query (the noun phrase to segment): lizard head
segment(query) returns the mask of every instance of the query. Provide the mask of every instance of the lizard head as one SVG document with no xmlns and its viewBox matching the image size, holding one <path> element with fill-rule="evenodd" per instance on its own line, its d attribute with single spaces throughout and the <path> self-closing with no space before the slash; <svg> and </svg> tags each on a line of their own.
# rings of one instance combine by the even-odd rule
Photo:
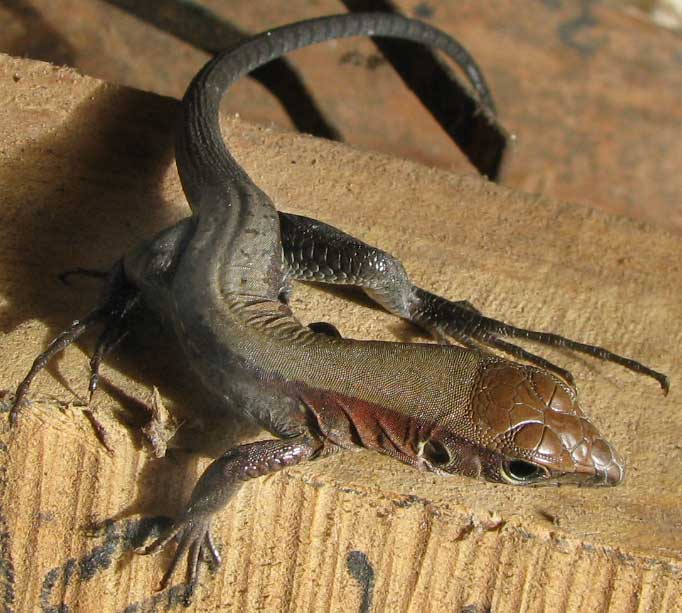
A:
<svg viewBox="0 0 682 613">
<path fill-rule="evenodd" d="M 323 388 L 306 388 L 298 383 L 296 392 L 313 414 L 322 435 L 339 446 L 347 448 L 362 447 L 384 453 L 419 469 L 444 474 L 458 474 L 494 482 L 525 486 L 568 484 L 591 486 L 614 486 L 624 479 L 624 465 L 615 450 L 581 411 L 575 389 L 545 370 L 453 346 L 382 344 L 369 342 L 352 344 L 348 367 L 358 369 L 353 376 L 338 379 L 336 364 L 328 370 L 328 381 Z M 386 352 L 380 368 L 375 368 L 376 354 Z"/>
<path fill-rule="evenodd" d="M 441 472 L 466 474 L 491 481 L 528 486 L 551 485 L 570 483 L 587 486 L 610 486 L 619 484 L 624 479 L 624 464 L 613 447 L 598 431 L 580 409 L 576 391 L 550 373 L 537 368 L 504 361 L 488 363 L 482 366 L 472 393 L 468 426 L 474 430 L 474 440 L 485 442 L 482 448 L 462 444 L 462 433 L 444 423 L 421 448 L 420 452 L 428 464 L 427 468 Z"/>
</svg>

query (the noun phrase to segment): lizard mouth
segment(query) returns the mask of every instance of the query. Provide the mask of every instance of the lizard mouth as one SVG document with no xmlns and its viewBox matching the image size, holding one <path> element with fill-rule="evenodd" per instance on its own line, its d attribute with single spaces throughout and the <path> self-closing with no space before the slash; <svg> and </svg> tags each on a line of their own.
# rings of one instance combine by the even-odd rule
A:
<svg viewBox="0 0 682 613">
<path fill-rule="evenodd" d="M 603 438 L 599 437 L 591 441 L 589 455 L 582 461 L 576 461 L 575 474 L 583 476 L 577 484 L 588 486 L 616 486 L 625 479 L 625 463 L 611 444 Z"/>
<path fill-rule="evenodd" d="M 612 454 L 608 462 L 600 462 L 599 459 L 591 458 L 592 463 L 588 464 L 577 464 L 572 472 L 560 474 L 555 478 L 549 480 L 549 483 L 573 484 L 579 487 L 610 487 L 618 485 L 623 482 L 625 475 L 625 464 L 609 445 Z"/>
</svg>

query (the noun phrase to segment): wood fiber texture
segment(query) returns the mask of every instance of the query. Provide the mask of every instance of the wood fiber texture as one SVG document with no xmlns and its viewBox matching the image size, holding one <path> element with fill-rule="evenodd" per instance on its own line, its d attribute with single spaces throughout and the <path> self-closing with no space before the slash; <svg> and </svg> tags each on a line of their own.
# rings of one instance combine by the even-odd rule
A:
<svg viewBox="0 0 682 613">
<path fill-rule="evenodd" d="M 361 153 L 349 147 L 252 126 L 228 117 L 223 127 L 236 157 L 281 209 L 318 217 L 399 256 L 417 284 L 454 299 L 468 299 L 488 314 L 524 326 L 554 331 L 641 359 L 672 376 L 672 393 L 664 399 L 655 383 L 613 366 L 555 351 L 542 353 L 574 371 L 585 410 L 628 460 L 627 483 L 614 489 L 519 489 L 424 474 L 373 453 L 342 454 L 247 484 L 215 524 L 225 561 L 214 577 L 206 574 L 190 610 L 203 611 L 672 611 L 682 609 L 681 401 L 682 239 L 639 223 L 376 154 Z M 19 428 L 2 427 L 0 501 L 0 603 L 5 611 L 154 611 L 182 609 L 180 588 L 153 592 L 169 557 L 142 558 L 133 554 L 145 516 L 177 514 L 205 463 L 243 436 L 252 440 L 259 433 L 233 419 L 217 420 L 173 346 L 153 320 L 123 344 L 102 372 L 104 383 L 91 411 L 107 432 L 114 452 L 107 452 L 76 400 L 86 393 L 90 340 L 71 348 L 36 382 Z M 172 125 L 176 101 L 109 85 L 48 64 L 2 57 L 0 74 L 0 388 L 12 391 L 47 340 L 96 302 L 97 281 L 76 277 L 68 287 L 56 280 L 59 273 L 79 266 L 104 269 L 133 245 L 188 213 L 172 161 Z M 425 340 L 414 329 L 358 299 L 344 301 L 337 293 L 299 285 L 293 304 L 302 321 L 331 320 L 346 337 Z M 173 447 L 163 459 L 153 459 L 139 434 L 140 410 L 155 385 L 183 422 Z M 91 524 L 111 519 L 103 533 L 90 534 Z"/>
<path fill-rule="evenodd" d="M 260 0 L 256 3 L 200 0 L 207 12 L 199 14 L 188 2 L 139 3 L 132 0 L 85 2 L 81 0 L 28 0 L 0 4 L 0 51 L 71 66 L 104 80 L 179 98 L 208 55 L 118 7 L 149 15 L 155 5 L 162 23 L 177 22 L 191 40 L 219 47 L 231 46 L 240 37 L 294 21 L 343 12 L 350 6 L 374 11 L 391 4 L 406 15 L 422 19 L 457 37 L 472 52 L 490 83 L 504 126 L 517 135 L 502 182 L 513 189 L 541 192 L 559 200 L 580 202 L 682 233 L 682 138 L 682 36 L 655 25 L 643 12 L 623 8 L 623 3 L 594 0 L 459 0 L 455 2 L 443 0 Z M 370 40 L 357 38 L 320 45 L 291 54 L 286 60 L 322 114 L 349 144 L 368 150 L 380 151 L 458 172 L 473 173 L 472 167 L 439 125 L 404 84 Z M 249 77 L 237 83 L 224 107 L 251 122 L 293 127 L 280 99 Z"/>
</svg>

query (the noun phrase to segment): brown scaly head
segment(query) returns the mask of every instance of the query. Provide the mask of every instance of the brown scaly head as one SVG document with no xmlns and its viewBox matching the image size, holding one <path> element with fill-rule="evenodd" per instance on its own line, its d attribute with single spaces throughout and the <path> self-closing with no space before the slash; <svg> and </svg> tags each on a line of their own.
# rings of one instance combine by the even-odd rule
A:
<svg viewBox="0 0 682 613">
<path fill-rule="evenodd" d="M 580 409 L 575 390 L 548 372 L 529 366 L 503 361 L 491 361 L 482 365 L 472 390 L 469 416 L 475 433 L 473 438 L 483 445 L 477 449 L 462 444 L 460 436 L 451 436 L 459 429 L 455 423 L 451 431 L 446 421 L 436 430 L 421 451 L 428 463 L 427 468 L 447 473 L 461 473 L 495 482 L 533 486 L 569 483 L 587 486 L 610 486 L 619 484 L 624 478 L 624 464 L 612 445 L 601 435 Z"/>
<path fill-rule="evenodd" d="M 539 368 L 452 346 L 382 344 L 368 342 L 353 344 L 350 361 L 342 365 L 358 369 L 353 375 L 340 379 L 337 373 L 342 370 L 330 353 L 316 362 L 328 371 L 314 388 L 297 383 L 294 389 L 304 405 L 310 410 L 323 436 L 339 446 L 349 448 L 363 447 L 388 455 L 417 468 L 442 474 L 457 474 L 499 483 L 526 486 L 569 484 L 588 486 L 612 486 L 624 479 L 624 465 L 618 454 L 581 411 L 575 389 L 551 373 Z M 382 350 L 381 368 L 376 369 L 377 356 Z"/>
</svg>

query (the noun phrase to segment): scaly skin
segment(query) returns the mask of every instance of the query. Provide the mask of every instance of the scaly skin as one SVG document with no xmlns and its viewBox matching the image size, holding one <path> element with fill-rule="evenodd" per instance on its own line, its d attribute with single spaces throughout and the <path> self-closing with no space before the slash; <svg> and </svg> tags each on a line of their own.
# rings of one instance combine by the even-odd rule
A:
<svg viewBox="0 0 682 613">
<path fill-rule="evenodd" d="M 490 353 L 460 346 L 345 340 L 330 326 L 303 327 L 283 300 L 292 266 L 293 232 L 281 240 L 280 219 L 270 199 L 253 182 L 226 149 L 219 130 L 218 105 L 227 88 L 245 73 L 287 52 L 316 42 L 357 35 L 387 36 L 416 41 L 443 50 L 463 68 L 477 92 L 485 112 L 492 113 L 492 101 L 482 76 L 471 58 L 455 41 L 433 27 L 395 15 L 351 14 L 298 23 L 259 35 L 216 57 L 196 76 L 185 95 L 176 140 L 177 167 L 193 215 L 135 250 L 113 269 L 106 299 L 88 318 L 73 325 L 38 360 L 18 391 L 12 415 L 16 419 L 31 380 L 49 358 L 97 322 L 109 321 L 93 359 L 93 378 L 102 357 L 121 335 L 125 318 L 140 298 L 172 324 L 189 362 L 207 388 L 278 437 L 230 450 L 212 463 L 199 480 L 186 509 L 169 530 L 143 552 L 158 551 L 178 536 L 180 544 L 161 585 L 166 585 L 179 562 L 188 555 L 190 581 L 195 584 L 202 551 L 219 560 L 210 536 L 211 517 L 226 505 L 242 481 L 341 449 L 369 448 L 418 468 L 443 474 L 457 473 L 496 482 L 530 486 L 565 482 L 591 486 L 614 485 L 624 479 L 623 461 L 580 410 L 575 387 L 546 370 L 501 359 Z M 459 330 L 450 320 L 467 315 L 476 342 L 499 341 L 493 334 L 480 336 L 483 317 L 467 302 L 452 303 L 407 284 L 398 266 L 390 273 L 382 268 L 388 260 L 373 259 L 378 268 L 357 278 L 367 291 L 393 312 L 445 336 Z M 301 276 L 320 268 L 310 261 L 296 262 Z M 342 271 L 327 260 L 323 268 L 336 283 Z M 316 237 L 333 237 L 329 228 Z"/>
</svg>

